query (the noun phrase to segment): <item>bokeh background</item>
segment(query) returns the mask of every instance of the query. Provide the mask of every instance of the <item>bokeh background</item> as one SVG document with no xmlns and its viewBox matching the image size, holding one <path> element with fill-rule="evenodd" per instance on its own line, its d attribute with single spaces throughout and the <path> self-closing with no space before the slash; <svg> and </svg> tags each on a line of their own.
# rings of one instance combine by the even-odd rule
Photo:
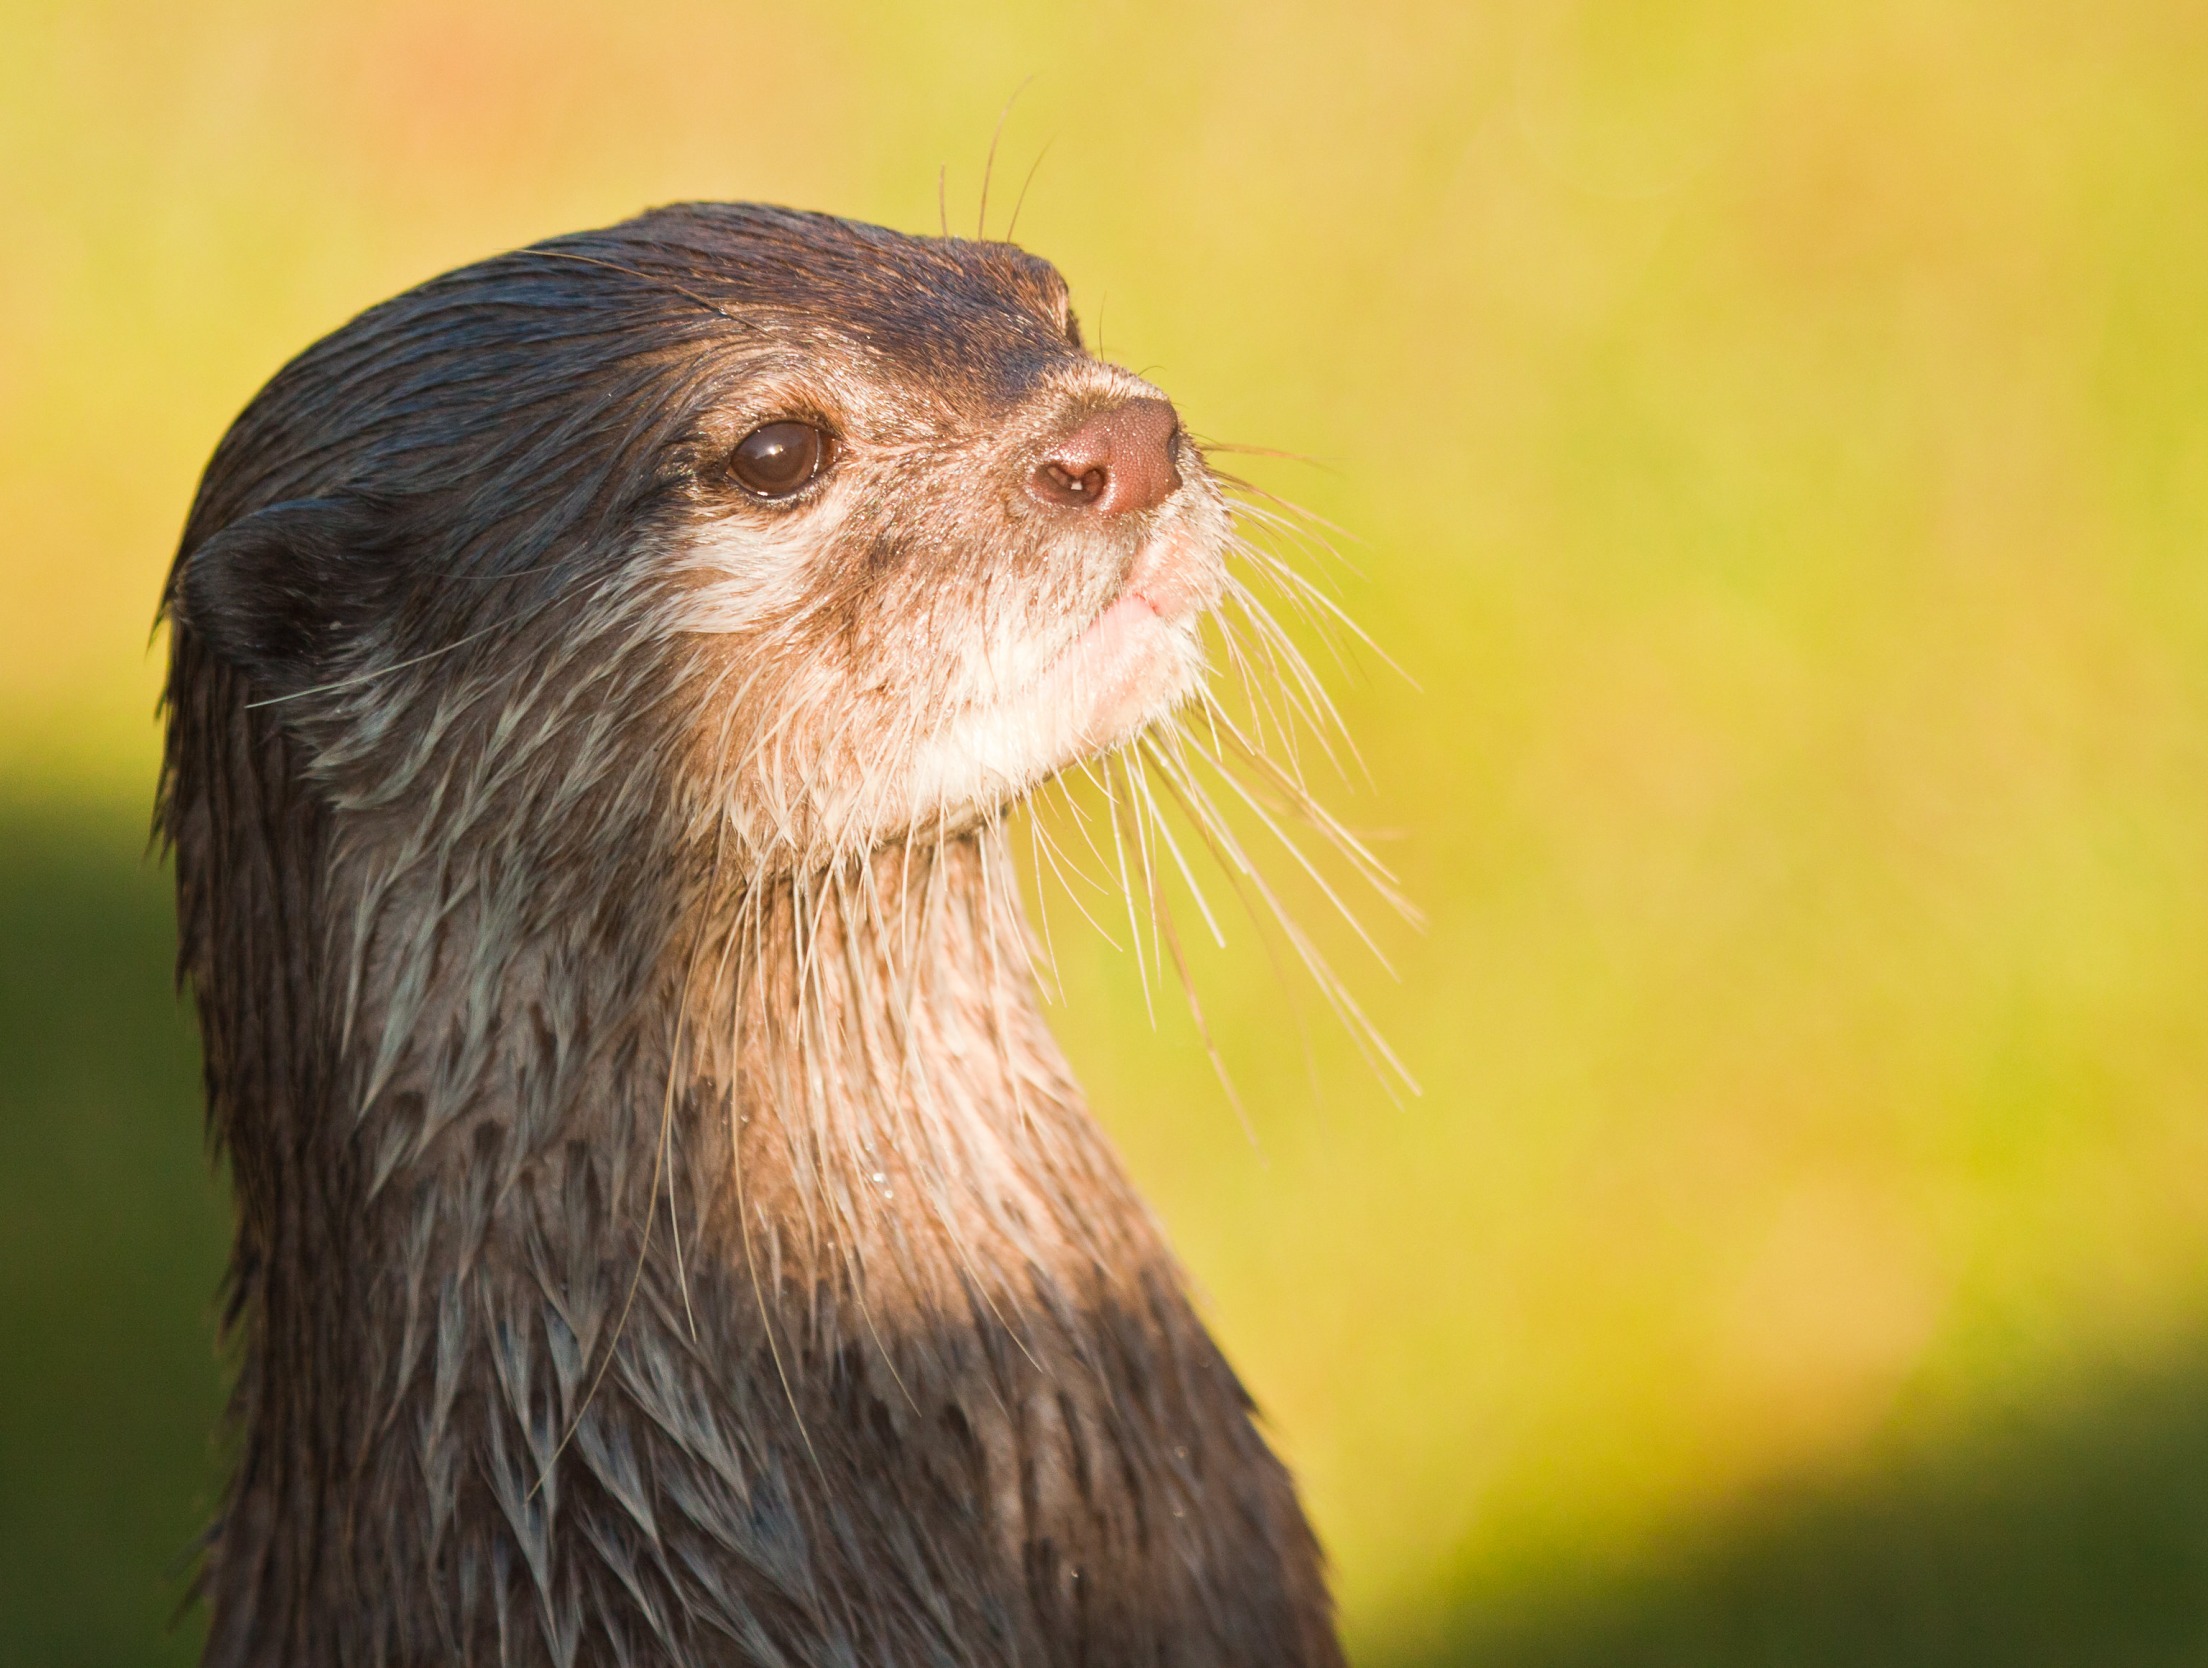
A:
<svg viewBox="0 0 2208 1668">
<path fill-rule="evenodd" d="M 1426 1091 L 1399 1106 L 1244 932 L 1199 972 L 1258 1140 L 1246 1141 L 1171 1000 L 1153 1029 L 1131 964 L 1059 919 L 1066 1039 L 1299 1472 L 1336 1565 L 1348 1636 L 1365 1664 L 2171 1663 L 2208 1661 L 2208 11 L 2178 0 L 1434 0 L 1409 4 L 777 5 L 684 0 L 359 0 L 343 5 L 0 0 L 0 1661 L 60 1665 L 188 1661 L 196 1624 L 169 1622 L 218 1468 L 213 1312 L 226 1204 L 202 1157 L 189 1022 L 169 991 L 167 877 L 145 848 L 159 654 L 151 608 L 198 470 L 227 420 L 283 359 L 369 302 L 475 255 L 687 195 L 782 200 L 923 230 L 975 224 L 985 151 L 1008 96 L 991 225 L 1040 155 L 1018 236 L 1066 271 L 1093 341 L 1167 386 L 1202 433 L 1309 455 L 1251 468 L 1352 534 L 1343 597 L 1415 683 L 1354 652 L 1339 692 L 1373 771 L 1332 798 L 1384 844 L 1428 922 L 1382 929 L 1398 975 L 1342 964 Z"/>
</svg>

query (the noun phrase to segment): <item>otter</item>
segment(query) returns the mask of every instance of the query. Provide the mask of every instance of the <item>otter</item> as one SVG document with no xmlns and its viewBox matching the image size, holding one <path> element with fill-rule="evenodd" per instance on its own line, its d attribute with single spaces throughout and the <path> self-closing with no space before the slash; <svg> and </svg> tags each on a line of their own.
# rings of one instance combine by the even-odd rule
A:
<svg viewBox="0 0 2208 1668">
<path fill-rule="evenodd" d="M 210 1665 L 270 1664 L 1331 1665 L 1342 1661 L 1317 1540 L 1160 1232 L 1084 1104 L 1043 1018 L 1003 815 L 1041 783 L 1134 737 L 1189 696 L 1204 671 L 1197 624 L 1220 600 L 1231 518 L 1219 479 L 1160 390 L 1088 353 L 1058 272 L 1006 242 L 920 237 L 784 209 L 702 202 L 481 260 L 370 309 L 286 365 L 228 429 L 203 476 L 163 599 L 171 643 L 158 826 L 174 857 L 182 978 L 200 1017 L 209 1130 L 234 1179 L 232 1473 L 196 1573 Z"/>
</svg>

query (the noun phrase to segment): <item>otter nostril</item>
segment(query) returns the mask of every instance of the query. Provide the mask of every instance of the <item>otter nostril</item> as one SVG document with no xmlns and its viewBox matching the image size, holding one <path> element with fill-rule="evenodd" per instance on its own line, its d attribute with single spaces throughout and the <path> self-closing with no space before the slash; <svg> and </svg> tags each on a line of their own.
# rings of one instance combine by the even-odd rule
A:
<svg viewBox="0 0 2208 1668">
<path fill-rule="evenodd" d="M 1138 398 L 1090 416 L 1056 446 L 1029 477 L 1029 491 L 1044 502 L 1110 516 L 1156 508 L 1182 485 L 1176 462 L 1180 422 L 1172 405 L 1159 398 Z"/>
<path fill-rule="evenodd" d="M 1109 472 L 1103 466 L 1092 466 L 1077 473 L 1063 461 L 1051 460 L 1039 467 L 1031 481 L 1031 489 L 1047 501 L 1071 507 L 1084 507 L 1096 504 L 1105 496 L 1110 480 Z"/>
</svg>

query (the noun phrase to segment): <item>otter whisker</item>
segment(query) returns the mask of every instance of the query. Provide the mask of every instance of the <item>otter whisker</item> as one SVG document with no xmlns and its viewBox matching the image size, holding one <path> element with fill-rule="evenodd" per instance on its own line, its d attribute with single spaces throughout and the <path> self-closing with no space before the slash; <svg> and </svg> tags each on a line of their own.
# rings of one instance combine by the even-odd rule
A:
<svg viewBox="0 0 2208 1668">
<path fill-rule="evenodd" d="M 821 1211 L 821 1109 L 816 1088 L 818 1061 L 814 1045 L 813 985 L 806 972 L 812 951 L 806 930 L 811 908 L 807 873 L 799 869 L 792 874 L 786 889 L 791 947 L 792 1007 L 790 1058 L 782 1069 L 795 1072 L 795 1092 L 785 1089 L 779 1098 L 802 1115 L 785 1118 L 785 1141 L 801 1185 L 795 1189 L 808 1261 L 817 1254 L 822 1241 Z"/>
<path fill-rule="evenodd" d="M 1091 827 L 1087 808 L 1072 791 L 1065 773 L 1051 778 L 1050 785 L 1056 789 L 1089 853 L 1108 876 L 1112 867 L 1110 860 L 1106 858 Z M 1110 891 L 1108 882 L 1096 882 L 1092 883 L 1100 893 Z M 1094 782 L 1093 774 L 1084 760 L 1079 767 Z M 1076 864 L 1076 871 L 1088 876 Z"/>
<path fill-rule="evenodd" d="M 1281 683 L 1283 695 L 1299 708 L 1314 738 L 1324 745 L 1334 738 L 1348 743 L 1351 738 L 1327 689 L 1296 642 L 1250 585 L 1230 572 L 1225 581 L 1223 602 L 1233 604 L 1257 639 Z M 1227 554 L 1250 565 L 1277 590 L 1269 564 L 1277 559 L 1239 534 L 1229 540 Z M 1349 672 L 1329 620 L 1312 615 L 1292 593 L 1287 599 L 1308 622 L 1342 671 Z M 1223 611 L 1218 617 L 1228 626 Z"/>
<path fill-rule="evenodd" d="M 1027 174 L 1024 178 L 1002 240 L 1009 244 L 1015 240 L 1018 219 L 1029 189 L 1042 162 L 1049 153 L 1055 137 L 1046 140 L 1034 159 Z"/>
<path fill-rule="evenodd" d="M 1361 542 L 1353 532 L 1302 505 L 1248 479 L 1220 472 L 1217 477 L 1222 485 L 1239 496 L 1238 507 L 1259 514 L 1296 538 L 1302 545 L 1342 567 L 1354 577 L 1366 577 L 1331 541 L 1336 538 L 1351 542 Z"/>
<path fill-rule="evenodd" d="M 1273 773 L 1269 762 L 1253 755 L 1243 755 L 1260 776 L 1267 777 L 1286 800 L 1286 812 L 1307 824 L 1339 854 L 1390 910 L 1414 928 L 1423 924 L 1423 915 L 1402 894 L 1390 871 L 1373 855 L 1363 841 L 1316 802 L 1298 794 L 1293 785 Z"/>
<path fill-rule="evenodd" d="M 984 819 L 984 828 L 993 837 L 1004 861 L 1003 892 L 1004 917 L 1008 930 L 1016 926 L 1011 935 L 1020 953 L 1020 963 L 1030 981 L 1039 989 L 1047 990 L 1043 964 L 1037 961 L 1038 945 L 1033 932 L 1025 927 L 1017 868 L 1011 856 L 1008 808 L 998 805 Z M 990 885 L 988 864 L 983 864 L 982 871 L 985 888 Z M 1056 974 L 1055 960 L 1048 963 L 1053 978 Z"/>
<path fill-rule="evenodd" d="M 834 1061 L 829 997 L 823 985 L 819 944 L 832 885 L 832 869 L 818 877 L 817 899 L 811 877 L 793 876 L 793 884 L 800 889 L 810 917 L 803 926 L 798 962 L 799 997 L 798 1016 L 804 1088 L 812 1118 L 812 1157 L 817 1173 L 826 1174 L 835 1136 L 849 1133 L 837 1127 L 828 1080 Z M 833 1189 L 824 1190 L 828 1210 L 848 1216 L 840 1195 Z M 822 1232 L 808 1203 L 808 1222 L 814 1231 L 816 1255 Z M 813 996 L 808 1016 L 807 992 Z"/>
<path fill-rule="evenodd" d="M 910 932 L 910 869 L 913 850 L 917 835 L 909 828 L 900 844 L 900 879 L 898 897 L 901 963 L 904 969 L 909 970 L 914 966 Z M 904 1015 L 908 1032 L 910 1024 L 911 979 L 914 975 L 906 972 Z"/>
<path fill-rule="evenodd" d="M 1219 776 L 1287 852 L 1385 970 L 1394 975 L 1393 965 L 1355 912 L 1342 898 L 1280 822 L 1222 761 L 1205 753 L 1201 745 L 1181 730 L 1180 735 L 1218 772 Z"/>
<path fill-rule="evenodd" d="M 1192 436 L 1202 454 L 1207 458 L 1219 453 L 1259 456 L 1300 463 L 1323 469 L 1328 468 L 1319 458 L 1313 455 L 1276 448 L 1224 441 L 1208 437 Z M 1256 490 L 1222 472 L 1215 472 L 1224 484 L 1250 490 Z"/>
<path fill-rule="evenodd" d="M 986 212 L 995 156 L 1002 133 L 1012 108 L 1034 78 L 1031 74 L 1019 84 L 1000 111 L 987 153 L 980 191 L 979 206 L 977 214 L 977 240 L 986 240 Z"/>
<path fill-rule="evenodd" d="M 1088 874 L 1069 855 L 1061 866 L 1061 848 L 1045 834 L 1040 834 L 1041 822 L 1039 809 L 1030 807 L 1031 826 L 1037 827 L 1045 852 L 1065 894 L 1090 927 L 1116 952 L 1122 949 L 1113 934 L 1086 908 L 1073 882 L 1075 878 L 1100 892 L 1108 889 Z M 1056 793 L 1070 815 L 1080 819 L 1081 813 L 1061 778 L 1054 777 L 1045 786 Z M 1092 850 L 1102 863 L 1103 859 L 1090 839 Z M 1085 840 L 1090 838 L 1084 823 L 1082 829 Z"/>
<path fill-rule="evenodd" d="M 1251 576 L 1288 607 L 1325 650 L 1335 669 L 1347 678 L 1358 672 L 1345 649 L 1343 634 L 1333 615 L 1314 606 L 1290 576 L 1301 577 L 1287 560 L 1238 528 L 1228 545 L 1231 558 L 1248 569 Z M 1230 594 L 1237 593 L 1249 617 L 1262 619 L 1309 672 L 1309 661 L 1284 625 L 1264 603 L 1253 586 L 1230 577 Z"/>
<path fill-rule="evenodd" d="M 1311 630 L 1340 673 L 1353 676 L 1357 671 L 1344 648 L 1342 627 L 1333 614 L 1312 602 L 1299 571 L 1278 553 L 1238 529 L 1230 546 L 1231 553 Z"/>
<path fill-rule="evenodd" d="M 1105 764 L 1107 773 L 1116 765 L 1128 785 L 1127 818 L 1143 877 L 1146 895 L 1154 901 L 1159 897 L 1150 845 L 1149 820 L 1144 811 L 1147 801 L 1140 795 L 1137 782 L 1139 756 L 1129 748 L 1123 747 L 1107 757 Z M 1156 915 L 1152 910 L 1152 963 L 1160 968 L 1162 982 L 1163 955 L 1160 949 Z"/>
<path fill-rule="evenodd" d="M 1160 840 L 1173 859 L 1217 947 L 1223 950 L 1226 946 L 1225 937 L 1194 874 L 1150 788 L 1147 770 L 1137 770 L 1134 774 Z M 1139 742 L 1146 760 L 1157 745 L 1155 738 L 1146 733 Z"/>
<path fill-rule="evenodd" d="M 1261 736 L 1270 703 L 1263 690 L 1247 652 L 1223 611 L 1214 611 L 1213 618 L 1219 627 L 1219 638 L 1237 678 L 1246 708 L 1250 712 L 1253 725 Z"/>
<path fill-rule="evenodd" d="M 1303 767 L 1298 737 L 1299 719 L 1304 720 L 1302 728 L 1318 735 L 1298 706 L 1296 694 L 1282 674 L 1272 648 L 1260 631 L 1254 634 L 1258 653 L 1273 676 L 1266 681 L 1245 676 L 1244 695 L 1251 730 L 1261 748 L 1269 750 L 1267 728 L 1277 737 L 1282 767 L 1301 778 Z M 1240 644 L 1241 633 L 1223 610 L 1219 617 L 1223 639 Z M 1258 692 L 1253 698 L 1249 690 L 1254 682 Z M 1274 690 L 1278 692 L 1279 704 L 1275 706 Z M 1244 650 L 1243 660 L 1251 659 Z"/>
<path fill-rule="evenodd" d="M 1193 1022 L 1205 1054 L 1244 1135 L 1262 1165 L 1267 1162 L 1265 1151 L 1212 1035 L 1182 948 L 1169 907 L 1152 880 L 1152 919 L 1162 922 L 1165 940 Z"/>
<path fill-rule="evenodd" d="M 1107 821 L 1111 832 L 1117 870 L 1126 907 L 1130 932 L 1147 1015 L 1154 1030 L 1156 1025 L 1156 1015 L 1151 996 L 1148 968 L 1142 949 L 1142 937 L 1133 888 L 1127 863 L 1118 801 L 1111 785 L 1108 762 L 1102 775 L 1091 770 L 1086 760 L 1080 768 L 1100 787 L 1108 803 Z"/>
<path fill-rule="evenodd" d="M 374 668 L 351 677 L 245 703 L 245 710 L 259 710 L 286 704 L 300 699 L 359 688 L 399 672 L 434 661 L 502 628 L 507 622 L 493 622 L 440 647 L 399 662 Z"/>
<path fill-rule="evenodd" d="M 1284 693 L 1337 774 L 1346 776 L 1332 747 L 1339 739 L 1370 783 L 1370 774 L 1348 728 L 1331 697 L 1291 637 L 1248 587 L 1230 578 L 1227 593 L 1259 640 L 1276 672 L 1286 672 Z"/>
<path fill-rule="evenodd" d="M 1420 688 L 1416 679 L 1380 647 L 1334 599 L 1291 566 L 1275 558 L 1260 557 L 1268 573 L 1280 582 L 1285 592 L 1301 596 L 1357 639 L 1360 644 L 1415 690 Z"/>
<path fill-rule="evenodd" d="M 1034 891 L 1049 974 L 1048 980 L 1037 979 L 1046 1000 L 1056 1002 L 1064 997 L 1063 978 L 1055 947 L 1047 901 L 1047 887 L 1042 884 L 1042 872 L 1045 860 L 1044 846 L 1045 838 L 1040 817 L 1031 809 L 1026 819 L 1031 851 L 1031 866 L 1037 878 Z"/>
<path fill-rule="evenodd" d="M 1317 948 L 1263 878 L 1200 783 L 1163 748 L 1154 757 L 1166 779 L 1179 790 L 1177 796 L 1228 863 L 1255 889 L 1267 906 L 1268 913 L 1294 948 L 1319 990 L 1369 1062 L 1383 1061 L 1414 1094 L 1418 1092 L 1417 1084 Z M 1230 786 L 1240 788 L 1230 772 L 1221 773 Z M 1365 937 L 1353 915 L 1349 917 L 1351 926 Z M 1185 742 L 1185 732 L 1175 732 Z"/>
<path fill-rule="evenodd" d="M 1293 553 L 1311 558 L 1323 569 L 1330 564 L 1357 578 L 1364 577 L 1307 513 L 1289 508 L 1273 496 L 1248 483 L 1236 481 L 1232 484 L 1234 516 L 1238 524 L 1251 523 L 1284 540 Z"/>
<path fill-rule="evenodd" d="M 1200 739 L 1187 734 L 1188 742 L 1224 772 L 1226 750 L 1219 746 L 1219 729 L 1222 725 L 1236 755 L 1245 760 L 1284 798 L 1291 813 L 1304 820 L 1320 833 L 1397 912 L 1415 925 L 1420 917 L 1414 906 L 1396 890 L 1396 879 L 1386 865 L 1295 778 L 1272 760 L 1234 725 L 1231 715 L 1216 710 L 1212 727 L 1213 749 L 1204 748 Z M 1175 726 L 1185 729 L 1178 719 Z"/>
<path fill-rule="evenodd" d="M 1193 803 L 1194 783 L 1170 758 L 1155 756 L 1165 750 L 1169 739 L 1154 729 L 1145 737 L 1165 790 L 1215 862 L 1243 912 L 1256 928 L 1254 935 L 1266 955 L 1276 987 L 1287 1004 L 1314 1101 L 1321 1098 L 1322 1090 L 1316 1055 L 1297 993 L 1297 984 L 1282 961 L 1270 934 L 1263 929 L 1268 914 L 1250 895 L 1235 862 Z"/>
</svg>

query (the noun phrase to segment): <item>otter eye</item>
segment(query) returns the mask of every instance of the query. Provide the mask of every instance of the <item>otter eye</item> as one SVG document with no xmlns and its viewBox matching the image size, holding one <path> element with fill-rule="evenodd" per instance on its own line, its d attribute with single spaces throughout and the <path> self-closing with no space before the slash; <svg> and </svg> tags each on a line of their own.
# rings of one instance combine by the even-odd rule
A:
<svg viewBox="0 0 2208 1668">
<path fill-rule="evenodd" d="M 745 489 L 758 497 L 770 499 L 788 497 L 817 477 L 826 462 L 829 448 L 826 435 L 810 424 L 791 419 L 767 423 L 746 436 L 736 447 L 730 461 L 730 471 Z"/>
</svg>

